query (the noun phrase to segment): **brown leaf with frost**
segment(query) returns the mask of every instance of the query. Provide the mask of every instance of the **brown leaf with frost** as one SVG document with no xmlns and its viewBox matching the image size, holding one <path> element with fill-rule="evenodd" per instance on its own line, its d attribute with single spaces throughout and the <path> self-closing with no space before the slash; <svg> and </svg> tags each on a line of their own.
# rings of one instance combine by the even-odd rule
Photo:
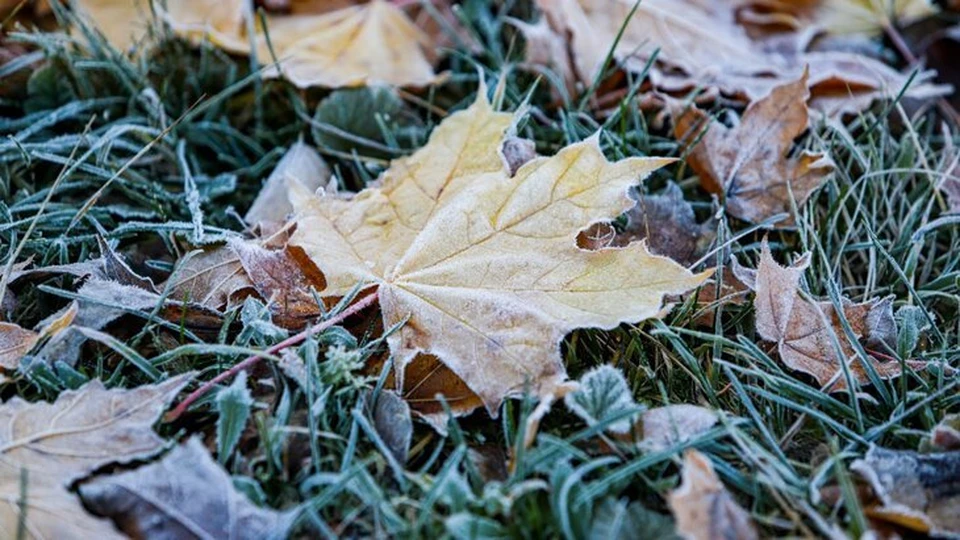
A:
<svg viewBox="0 0 960 540">
<path fill-rule="evenodd" d="M 332 88 L 379 84 L 422 86 L 433 83 L 437 78 L 427 54 L 432 42 L 407 16 L 400 8 L 386 0 L 373 0 L 367 3 L 353 2 L 347 6 L 337 5 L 330 9 L 328 3 L 316 2 L 305 3 L 288 13 L 267 13 L 265 31 L 249 0 L 169 0 L 163 5 L 155 5 L 158 14 L 178 35 L 198 41 L 207 39 L 227 51 L 239 54 L 251 54 L 251 43 L 259 62 L 267 67 L 263 74 L 268 77 L 282 76 L 301 88 L 316 86 Z M 78 0 L 78 7 L 89 16 L 112 44 L 123 51 L 144 37 L 152 19 L 149 8 L 131 0 Z M 254 27 L 255 36 L 248 35 L 248 27 Z"/>
<path fill-rule="evenodd" d="M 807 85 L 808 76 L 804 74 L 798 81 L 775 88 L 769 96 L 753 103 L 744 112 L 739 125 L 729 129 L 695 107 L 684 108 L 678 104 L 672 104 L 675 136 L 685 144 L 692 147 L 687 159 L 707 190 L 723 196 L 727 211 L 733 216 L 758 224 L 780 213 L 793 214 L 793 206 L 801 207 L 834 169 L 833 161 L 826 155 L 805 151 L 796 157 L 790 157 L 790 150 L 795 139 L 807 129 L 809 118 L 806 101 L 809 96 Z M 793 225 L 791 218 L 774 226 Z"/>
<path fill-rule="evenodd" d="M 651 255 L 642 244 L 595 251 L 581 250 L 576 244 L 577 233 L 595 222 L 612 220 L 633 205 L 627 190 L 667 160 L 631 157 L 612 164 L 602 155 L 596 138 L 564 148 L 556 156 L 529 161 L 511 178 L 499 155 L 506 131 L 514 121 L 513 115 L 494 112 L 482 87 L 474 105 L 445 119 L 419 152 L 393 162 L 378 185 L 348 198 L 302 194 L 293 204 L 298 211 L 297 230 L 291 242 L 304 248 L 328 279 L 328 295 L 342 295 L 360 281 L 377 287 L 385 328 L 405 323 L 387 339 L 399 374 L 420 354 L 434 355 L 475 393 L 493 415 L 504 398 L 519 395 L 526 387 L 539 396 L 552 395 L 567 377 L 559 353 L 559 343 L 568 332 L 581 327 L 609 328 L 659 315 L 664 295 L 684 293 L 708 277 L 694 274 L 666 258 Z"/>
<path fill-rule="evenodd" d="M 236 489 L 229 474 L 213 460 L 199 438 L 195 437 L 174 449 L 157 462 L 117 475 L 100 477 L 80 486 L 80 494 L 84 501 L 94 512 L 114 519 L 125 533 L 134 538 L 227 538 L 237 540 L 254 540 L 286 536 L 294 522 L 295 512 L 280 512 L 267 508 L 259 508 Z"/>
<path fill-rule="evenodd" d="M 829 392 L 843 391 L 848 388 L 841 362 L 846 362 L 852 379 L 862 386 L 871 382 L 866 369 L 846 335 L 840 317 L 832 302 L 809 302 L 799 294 L 799 285 L 802 274 L 809 264 L 810 254 L 805 254 L 790 267 L 782 267 L 773 260 L 768 245 L 764 240 L 757 270 L 748 270 L 734 260 L 733 270 L 737 278 L 755 292 L 756 326 L 758 334 L 765 340 L 777 343 L 781 359 L 787 367 L 812 375 L 822 387 L 830 383 Z M 843 298 L 843 316 L 848 322 L 857 340 L 889 341 L 889 329 L 893 322 L 892 305 L 890 299 L 876 299 L 861 303 L 855 303 Z M 902 375 L 901 363 L 895 361 L 883 361 L 870 357 L 871 365 L 882 380 Z M 917 369 L 923 368 L 926 363 L 908 360 L 907 365 Z M 834 344 L 834 338 L 839 342 L 840 352 Z"/>
<path fill-rule="evenodd" d="M 886 26 L 902 26 L 936 13 L 936 8 L 930 0 L 885 0 L 879 2 L 875 0 L 741 0 L 741 4 L 746 8 L 759 12 L 768 20 L 799 30 L 809 27 L 831 34 L 844 35 L 848 34 L 873 36 L 881 33 Z"/>
<path fill-rule="evenodd" d="M 635 73 L 647 73 L 658 91 L 679 95 L 704 88 L 715 89 L 735 99 L 751 102 L 769 94 L 773 88 L 799 78 L 808 65 L 811 75 L 808 82 L 813 98 L 811 105 L 832 116 L 858 112 L 878 98 L 896 98 L 911 79 L 876 60 L 862 55 L 835 52 L 823 53 L 807 52 L 810 36 L 797 37 L 789 47 L 772 45 L 769 37 L 755 39 L 737 17 L 737 3 L 718 0 L 645 0 L 639 3 L 629 0 L 538 0 L 537 4 L 557 35 L 570 36 L 568 56 L 572 56 L 577 78 L 586 86 L 593 82 L 622 28 L 624 32 L 614 51 L 614 59 L 622 68 Z M 920 72 L 903 95 L 923 99 L 945 94 L 949 89 L 928 84 L 935 73 Z M 564 55 L 554 54 L 551 64 L 563 66 Z M 829 99 L 819 100 L 821 90 L 827 92 Z M 626 19 L 637 4 L 633 18 Z M 656 52 L 656 61 L 648 68 Z"/>
<path fill-rule="evenodd" d="M 865 514 L 871 520 L 906 528 L 915 532 L 938 537 L 954 537 L 960 535 L 960 495 L 956 488 L 956 481 L 960 474 L 960 451 L 923 454 L 911 451 L 891 450 L 873 446 L 863 458 L 852 463 L 850 469 L 867 482 L 871 489 L 874 500 L 863 501 Z"/>
<path fill-rule="evenodd" d="M 709 220 L 703 223 L 698 223 L 692 207 L 684 198 L 680 186 L 671 182 L 663 193 L 656 195 L 641 195 L 637 202 L 625 215 L 627 220 L 623 230 L 619 233 L 613 242 L 614 246 L 621 247 L 644 239 L 651 253 L 668 257 L 687 267 L 693 265 L 704 253 L 715 237 L 714 223 Z"/>
<path fill-rule="evenodd" d="M 275 250 L 267 249 L 253 240 L 231 240 L 227 244 L 188 256 L 167 285 L 170 291 L 170 298 L 217 310 L 230 305 L 246 294 L 254 292 L 270 305 L 279 322 L 294 326 L 301 325 L 305 319 L 319 315 L 321 311 L 315 299 L 313 291 L 323 291 L 327 285 L 324 276 L 300 247 L 290 246 Z"/>
<path fill-rule="evenodd" d="M 35 332 L 25 329 L 13 323 L 0 323 L 0 368 L 9 371 L 16 370 L 20 363 L 21 358 L 36 344 L 39 339 L 39 334 Z"/>
<path fill-rule="evenodd" d="M 149 457 L 163 448 L 165 442 L 151 428 L 175 396 L 189 381 L 190 375 L 183 375 L 158 384 L 128 389 L 107 389 L 97 379 L 76 390 L 64 391 L 54 403 L 43 402 L 29 403 L 15 396 L 0 409 L 0 420 L 7 428 L 0 437 L 0 529 L 15 532 L 23 519 L 27 538 L 39 540 L 47 538 L 122 538 L 109 521 L 96 518 L 85 511 L 78 498 L 67 490 L 69 484 L 108 464 L 129 462 Z M 26 500 L 22 497 L 26 480 Z"/>
<path fill-rule="evenodd" d="M 703 454 L 693 449 L 688 449 L 684 455 L 681 485 L 668 495 L 668 503 L 675 518 L 677 531 L 689 540 L 713 540 L 719 538 L 735 538 L 743 540 L 755 540 L 759 537 L 748 513 L 736 503 L 717 476 L 709 459 Z"/>
</svg>

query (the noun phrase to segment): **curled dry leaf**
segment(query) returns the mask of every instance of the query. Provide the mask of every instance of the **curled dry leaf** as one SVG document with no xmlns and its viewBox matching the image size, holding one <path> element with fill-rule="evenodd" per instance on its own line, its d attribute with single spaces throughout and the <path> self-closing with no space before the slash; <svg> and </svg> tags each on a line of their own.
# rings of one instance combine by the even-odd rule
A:
<svg viewBox="0 0 960 540">
<path fill-rule="evenodd" d="M 607 223 L 599 223 L 582 232 L 578 239 L 578 244 L 585 249 L 598 249 L 608 247 L 623 247 L 633 242 L 645 240 L 650 253 L 668 257 L 689 268 L 702 256 L 715 237 L 713 221 L 697 223 L 693 208 L 684 198 L 680 186 L 671 182 L 663 193 L 658 195 L 641 195 L 634 206 L 625 215 L 627 221 L 622 231 L 617 231 Z"/>
<path fill-rule="evenodd" d="M 294 513 L 259 508 L 236 490 L 229 474 L 212 459 L 199 438 L 195 437 L 171 451 L 159 461 L 121 474 L 98 478 L 80 487 L 80 493 L 85 503 L 96 513 L 112 518 L 124 532 L 134 538 L 228 538 L 238 540 L 273 538 L 285 538 L 294 521 Z"/>
<path fill-rule="evenodd" d="M 893 524 L 926 534 L 937 536 L 960 536 L 960 496 L 956 484 L 960 474 L 960 451 L 926 454 L 872 447 L 863 458 L 851 464 L 851 470 L 859 474 L 870 486 L 877 501 L 866 505 L 865 514 L 872 519 Z"/>
<path fill-rule="evenodd" d="M 719 538 L 736 538 L 744 540 L 754 540 L 759 538 L 748 513 L 737 504 L 718 478 L 708 458 L 698 451 L 692 449 L 685 451 L 682 471 L 682 482 L 679 488 L 669 494 L 668 503 L 676 520 L 676 530 L 688 540 L 711 540 Z"/>
<path fill-rule="evenodd" d="M 812 73 L 808 82 L 815 107 L 832 116 L 858 112 L 877 98 L 896 98 L 905 87 L 905 96 L 925 99 L 947 93 L 948 89 L 927 84 L 934 72 L 920 72 L 907 89 L 910 78 L 895 71 L 878 61 L 861 55 L 840 52 L 806 53 L 810 35 L 793 39 L 794 46 L 782 48 L 771 47 L 769 38 L 754 40 L 736 16 L 736 3 L 717 0 L 645 0 L 639 3 L 629 0 L 537 0 L 538 5 L 556 33 L 569 37 L 569 51 L 578 80 L 589 86 L 596 78 L 617 38 L 614 58 L 624 69 L 638 73 L 648 73 L 654 86 L 663 93 L 684 94 L 702 88 L 715 88 L 732 97 L 750 102 L 769 94 L 773 87 L 798 79 L 807 65 Z M 554 58 L 553 64 L 562 66 L 566 59 L 562 56 Z M 820 91 L 826 92 L 830 99 L 819 102 Z M 656 62 L 647 69 L 656 54 Z"/>
<path fill-rule="evenodd" d="M 301 248 L 289 245 L 282 249 L 270 250 L 251 240 L 231 240 L 225 245 L 190 255 L 176 271 L 167 285 L 170 298 L 217 310 L 231 305 L 250 292 L 256 292 L 264 301 L 269 302 L 271 309 L 278 318 L 278 322 L 288 327 L 302 324 L 303 320 L 320 314 L 320 308 L 314 296 L 314 291 L 321 291 L 327 286 L 324 276 Z"/>
<path fill-rule="evenodd" d="M 123 538 L 108 521 L 95 518 L 86 512 L 77 497 L 67 490 L 68 484 L 108 464 L 129 462 L 151 456 L 162 448 L 165 442 L 151 428 L 173 398 L 189 381 L 191 375 L 183 375 L 159 384 L 129 389 L 106 389 L 100 381 L 93 381 L 76 390 L 64 391 L 54 403 L 29 403 L 15 396 L 0 409 L 0 420 L 7 428 L 0 436 L 0 502 L 0 529 L 16 532 L 23 519 L 27 538 Z"/>
<path fill-rule="evenodd" d="M 735 259 L 733 269 L 737 278 L 755 292 L 756 325 L 757 331 L 763 339 L 777 343 L 781 359 L 788 367 L 812 375 L 821 386 L 831 384 L 828 389 L 834 393 L 848 388 L 841 363 L 846 361 L 852 379 L 862 385 L 871 382 L 867 371 L 847 337 L 835 306 L 830 302 L 810 302 L 799 295 L 799 283 L 803 272 L 809 264 L 810 254 L 806 253 L 792 266 L 782 267 L 773 260 L 768 245 L 764 240 L 757 270 L 753 271 L 742 267 Z M 877 299 L 857 304 L 843 298 L 843 317 L 847 320 L 857 339 L 886 341 L 891 338 L 886 334 L 893 323 L 892 303 L 890 299 Z M 896 361 L 883 362 L 871 357 L 871 365 L 881 379 L 896 377 L 902 374 L 901 364 Z M 908 361 L 906 365 L 919 369 L 925 366 L 921 361 Z M 840 344 L 840 352 L 834 344 L 833 336 Z"/>
<path fill-rule="evenodd" d="M 723 196 L 727 211 L 735 217 L 757 223 L 781 213 L 793 214 L 793 206 L 801 207 L 834 169 L 833 161 L 825 154 L 805 151 L 796 157 L 789 157 L 794 139 L 807 130 L 809 117 L 806 101 L 809 96 L 806 73 L 798 80 L 776 88 L 766 97 L 751 104 L 744 113 L 739 125 L 730 129 L 693 107 L 685 108 L 675 102 L 672 113 L 676 138 L 691 147 L 687 161 L 697 173 L 705 189 Z M 781 226 L 794 224 L 792 217 L 775 225 Z"/>
<path fill-rule="evenodd" d="M 347 7 L 320 2 L 312 2 L 287 14 L 266 14 L 266 30 L 255 14 L 251 0 L 167 0 L 165 7 L 154 5 L 160 16 L 180 35 L 197 41 L 207 39 L 231 53 L 248 54 L 253 49 L 259 61 L 267 67 L 263 73 L 269 77 L 283 76 L 299 87 L 321 86 L 335 88 L 379 83 L 395 85 L 424 86 L 437 80 L 426 50 L 431 47 L 431 40 L 394 4 L 385 0 L 373 0 L 368 3 L 352 2 Z M 130 0 L 80 0 L 76 2 L 116 48 L 127 49 L 143 36 L 152 19 L 148 5 Z M 248 35 L 248 27 L 254 28 L 255 36 Z"/>
<path fill-rule="evenodd" d="M 268 177 L 263 187 L 244 218 L 248 224 L 285 222 L 293 209 L 288 196 L 289 190 L 288 183 L 296 182 L 304 189 L 313 191 L 324 185 L 331 177 L 330 169 L 320 155 L 313 148 L 299 141 L 290 147 Z"/>
<path fill-rule="evenodd" d="M 558 347 L 565 333 L 580 327 L 608 328 L 658 315 L 664 295 L 681 293 L 701 283 L 708 275 L 695 275 L 666 258 L 652 256 L 642 244 L 588 252 L 576 246 L 578 232 L 596 221 L 610 221 L 633 205 L 627 189 L 668 160 L 632 157 L 612 164 L 602 155 L 596 138 L 564 148 L 556 156 L 531 160 L 510 177 L 499 155 L 505 132 L 515 119 L 510 114 L 493 112 L 482 87 L 476 102 L 466 110 L 449 116 L 433 133 L 427 145 L 410 157 L 393 161 L 378 187 L 369 188 L 348 199 L 303 194 L 295 202 L 298 226 L 292 242 L 303 247 L 327 277 L 330 295 L 342 295 L 360 281 L 377 286 L 385 328 L 406 323 L 387 339 L 400 375 L 419 354 L 433 354 L 467 384 L 493 415 L 504 398 L 520 394 L 527 385 L 537 396 L 551 395 L 566 378 Z"/>
</svg>

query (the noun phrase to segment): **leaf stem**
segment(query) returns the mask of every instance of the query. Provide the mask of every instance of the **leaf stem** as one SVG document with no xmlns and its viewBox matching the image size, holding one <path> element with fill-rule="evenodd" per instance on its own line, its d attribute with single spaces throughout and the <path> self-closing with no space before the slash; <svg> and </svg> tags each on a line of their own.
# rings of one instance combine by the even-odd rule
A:
<svg viewBox="0 0 960 540">
<path fill-rule="evenodd" d="M 303 331 L 284 340 L 266 349 L 262 355 L 254 355 L 249 357 L 205 383 L 186 397 L 178 406 L 165 416 L 164 421 L 171 422 L 180 417 L 194 402 L 205 394 L 216 385 L 253 366 L 266 355 L 273 355 L 291 346 L 299 344 L 308 338 L 335 325 L 365 309 L 378 300 L 378 293 L 374 291 L 346 309 L 330 318 L 308 328 Z"/>
</svg>

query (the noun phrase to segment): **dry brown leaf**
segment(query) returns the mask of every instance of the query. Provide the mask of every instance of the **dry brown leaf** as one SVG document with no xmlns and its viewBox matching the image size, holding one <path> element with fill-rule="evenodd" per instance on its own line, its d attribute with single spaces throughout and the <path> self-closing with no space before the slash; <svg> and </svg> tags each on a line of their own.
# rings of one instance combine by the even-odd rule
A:
<svg viewBox="0 0 960 540">
<path fill-rule="evenodd" d="M 153 431 L 152 426 L 175 396 L 189 381 L 191 375 L 183 375 L 159 384 L 129 389 L 106 389 L 100 381 L 92 381 L 79 389 L 64 391 L 55 402 L 29 403 L 15 396 L 0 409 L 0 420 L 7 428 L 0 437 L 0 530 L 16 531 L 22 518 L 28 538 L 123 538 L 108 521 L 95 518 L 85 511 L 76 496 L 65 489 L 69 484 L 107 464 L 128 462 L 148 457 L 161 450 L 165 442 Z M 22 497 L 26 480 L 26 501 Z"/>
<path fill-rule="evenodd" d="M 254 14 L 250 0 L 167 0 L 164 11 L 160 4 L 153 5 L 160 15 L 179 35 L 198 41 L 206 39 L 230 52 L 249 55 L 252 45 L 259 61 L 268 67 L 263 73 L 268 77 L 283 76 L 299 87 L 321 86 L 333 88 L 377 84 L 424 86 L 436 81 L 436 76 L 424 50 L 431 47 L 430 39 L 413 24 L 400 8 L 385 0 L 374 0 L 364 4 L 358 3 L 330 11 L 320 2 L 305 3 L 288 14 L 266 14 L 266 32 Z M 126 49 L 144 36 L 152 18 L 148 5 L 130 0 L 80 0 L 76 3 L 117 48 Z M 248 33 L 248 21 L 257 33 L 251 38 Z M 280 64 L 271 66 L 275 59 Z"/>
<path fill-rule="evenodd" d="M 736 538 L 742 540 L 753 540 L 759 538 L 749 514 L 737 504 L 718 478 L 709 459 L 698 451 L 690 449 L 685 452 L 682 470 L 682 482 L 678 489 L 671 492 L 668 497 L 668 503 L 675 518 L 677 531 L 689 540 L 712 540 L 720 538 Z"/>
<path fill-rule="evenodd" d="M 393 162 L 378 187 L 366 189 L 350 199 L 301 193 L 294 205 L 298 210 L 297 229 L 292 242 L 303 247 L 327 277 L 330 295 L 342 295 L 360 281 L 377 286 L 385 327 L 406 323 L 387 339 L 400 374 L 418 354 L 432 354 L 453 371 L 479 397 L 493 415 L 504 398 L 520 394 L 527 384 L 536 395 L 550 396 L 566 378 L 559 354 L 559 342 L 567 332 L 580 327 L 608 328 L 658 315 L 664 294 L 678 294 L 700 284 L 708 275 L 695 275 L 666 258 L 651 256 L 643 245 L 595 251 L 582 250 L 575 245 L 578 232 L 595 222 L 612 220 L 633 205 L 626 190 L 667 160 L 635 157 L 611 164 L 601 153 L 597 137 L 565 148 L 554 157 L 530 160 L 511 179 L 498 154 L 513 115 L 493 112 L 482 87 L 474 105 L 450 116 L 435 130 L 426 146 L 411 156 Z"/>
<path fill-rule="evenodd" d="M 767 37 L 755 41 L 736 17 L 736 3 L 717 0 L 645 0 L 637 5 L 635 14 L 624 27 L 628 15 L 637 3 L 631 0 L 537 0 L 538 5 L 557 34 L 570 37 L 570 51 L 577 76 L 586 86 L 593 82 L 622 27 L 624 31 L 613 56 L 624 69 L 638 73 L 648 73 L 653 84 L 659 91 L 680 94 L 704 88 L 715 88 L 729 96 L 749 102 L 765 97 L 774 87 L 797 79 L 809 65 L 813 106 L 832 116 L 859 111 L 877 98 L 895 98 L 910 79 L 874 59 L 850 53 L 809 53 L 805 51 L 812 34 L 795 37 L 790 34 L 787 47 Z M 923 72 L 914 79 L 904 96 L 924 99 L 946 93 L 948 89 L 927 84 L 935 73 Z M 564 56 L 554 55 L 552 64 L 563 66 Z M 821 85 L 828 95 L 820 101 Z M 656 62 L 647 69 L 656 51 Z"/>
<path fill-rule="evenodd" d="M 769 96 L 753 103 L 744 112 L 739 126 L 728 128 L 694 107 L 684 108 L 678 104 L 673 105 L 674 132 L 677 138 L 688 145 L 693 145 L 688 156 L 688 163 L 697 173 L 705 189 L 724 197 L 726 209 L 732 216 L 758 224 L 780 213 L 793 214 L 793 206 L 801 207 L 835 167 L 827 155 L 805 151 L 796 157 L 789 157 L 793 141 L 808 128 L 809 119 L 806 101 L 809 96 L 806 73 L 801 79 L 774 89 Z M 792 217 L 774 225 L 786 226 L 795 224 Z"/>
<path fill-rule="evenodd" d="M 279 322 L 294 326 L 302 324 L 303 320 L 320 314 L 321 310 L 315 299 L 313 291 L 322 291 L 326 285 L 324 276 L 300 247 L 287 246 L 282 249 L 270 250 L 251 240 L 231 240 L 225 245 L 189 256 L 173 276 L 168 286 L 171 299 L 180 300 L 210 309 L 218 310 L 231 305 L 246 293 L 254 292 L 270 305 Z"/>
<path fill-rule="evenodd" d="M 284 222 L 293 210 L 288 197 L 289 190 L 288 183 L 293 182 L 299 183 L 303 189 L 314 191 L 327 183 L 331 178 L 331 171 L 320 155 L 313 148 L 302 142 L 297 142 L 291 146 L 269 176 L 254 202 L 244 218 L 248 224 L 255 225 L 262 223 Z"/>
<path fill-rule="evenodd" d="M 294 521 L 295 512 L 281 512 L 257 507 L 235 488 L 229 474 L 212 459 L 199 438 L 193 437 L 155 463 L 116 475 L 98 478 L 80 487 L 80 493 L 85 503 L 95 512 L 113 518 L 125 533 L 134 538 L 229 538 L 235 540 L 254 540 L 286 537 Z"/>
<path fill-rule="evenodd" d="M 35 332 L 25 329 L 13 323 L 0 323 L 0 368 L 9 371 L 15 370 L 19 367 L 21 358 L 36 344 L 39 339 L 39 334 Z"/>
<path fill-rule="evenodd" d="M 169 299 L 194 303 L 210 309 L 218 310 L 232 304 L 244 291 L 253 290 L 253 284 L 243 267 L 237 254 L 227 246 L 221 246 L 203 251 L 194 252 L 184 257 L 168 282 L 164 286 L 169 292 Z"/>
<path fill-rule="evenodd" d="M 809 264 L 810 254 L 806 253 L 790 267 L 782 267 L 773 260 L 768 245 L 764 240 L 757 271 L 748 270 L 735 261 L 733 267 L 736 277 L 755 292 L 756 325 L 757 331 L 763 339 L 777 343 L 781 359 L 788 367 L 812 375 L 822 387 L 834 381 L 829 388 L 832 393 L 848 389 L 841 362 L 847 363 L 852 379 L 861 385 L 871 383 L 867 372 L 845 334 L 839 315 L 831 302 L 810 302 L 800 296 L 799 285 L 802 274 Z M 843 313 L 858 340 L 869 340 L 887 341 L 892 317 L 892 305 L 889 299 L 877 299 L 857 304 L 843 298 Z M 881 361 L 871 357 L 871 364 L 881 379 L 896 377 L 902 374 L 901 364 L 896 361 Z M 909 360 L 906 365 L 918 369 L 924 368 L 925 363 Z M 833 337 L 839 342 L 842 354 L 838 354 Z"/>
<path fill-rule="evenodd" d="M 851 470 L 859 474 L 870 486 L 879 504 L 868 504 L 864 510 L 866 515 L 872 519 L 908 528 L 916 532 L 938 536 L 960 536 L 960 495 L 956 488 L 956 481 L 960 474 L 960 451 L 924 454 L 908 451 L 890 450 L 874 446 L 867 453 L 864 458 L 851 464 Z"/>
</svg>

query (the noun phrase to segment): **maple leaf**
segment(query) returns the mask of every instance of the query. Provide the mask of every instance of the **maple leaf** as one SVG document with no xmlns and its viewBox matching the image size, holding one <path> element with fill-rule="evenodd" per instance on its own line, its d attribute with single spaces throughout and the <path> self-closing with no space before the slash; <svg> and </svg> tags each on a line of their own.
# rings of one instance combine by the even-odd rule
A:
<svg viewBox="0 0 960 540">
<path fill-rule="evenodd" d="M 679 488 L 669 493 L 668 502 L 675 518 L 677 531 L 690 540 L 709 540 L 721 538 L 755 539 L 759 538 L 748 513 L 736 503 L 718 478 L 709 459 L 698 451 L 691 449 L 685 451 L 682 470 L 682 482 Z"/>
<path fill-rule="evenodd" d="M 809 264 L 810 254 L 806 253 L 792 266 L 782 267 L 773 260 L 768 245 L 765 240 L 762 245 L 759 265 L 756 271 L 744 268 L 734 259 L 733 270 L 738 279 L 755 292 L 756 323 L 757 331 L 763 339 L 777 343 L 781 360 L 789 367 L 813 376 L 821 386 L 835 381 L 829 389 L 832 393 L 844 390 L 848 387 L 840 362 L 846 362 L 853 380 L 862 385 L 871 381 L 861 359 L 850 361 L 856 357 L 855 350 L 847 338 L 836 307 L 830 302 L 809 302 L 799 295 L 799 283 L 803 272 Z M 888 341 L 889 326 L 894 325 L 890 299 L 874 300 L 857 304 L 843 298 L 843 316 L 849 323 L 857 339 Z M 871 365 L 881 379 L 902 375 L 901 363 L 896 361 L 883 362 L 870 358 Z M 906 365 L 919 369 L 925 366 L 923 362 L 907 360 Z M 835 335 L 842 351 L 837 351 L 833 341 Z"/>
<path fill-rule="evenodd" d="M 94 512 L 115 519 L 127 534 L 135 538 L 229 538 L 238 540 L 285 537 L 294 522 L 294 512 L 282 512 L 257 507 L 236 489 L 229 474 L 212 459 L 199 438 L 195 437 L 174 449 L 157 462 L 117 475 L 98 478 L 80 487 L 81 497 Z"/>
<path fill-rule="evenodd" d="M 948 88 L 927 84 L 936 74 L 928 70 L 912 78 L 897 72 L 878 61 L 861 55 L 833 51 L 822 53 L 805 51 L 813 34 L 793 39 L 790 47 L 773 47 L 768 39 L 754 39 L 736 15 L 736 3 L 711 0 L 646 0 L 638 3 L 631 0 L 536 0 L 555 33 L 569 37 L 569 52 L 553 58 L 551 63 L 560 66 L 561 74 L 567 61 L 563 56 L 572 55 L 577 78 L 585 84 L 592 84 L 604 66 L 608 51 L 613 50 L 613 57 L 624 70 L 647 74 L 658 91 L 682 95 L 703 88 L 715 88 L 729 96 L 749 102 L 769 94 L 773 87 L 797 79 L 808 65 L 813 106 L 832 116 L 858 112 L 877 98 L 895 98 L 905 89 L 904 95 L 924 99 L 950 92 Z M 831 99 L 817 100 L 822 90 Z"/>
<path fill-rule="evenodd" d="M 151 456 L 162 448 L 165 442 L 151 428 L 173 398 L 187 383 L 192 375 L 187 374 L 153 385 L 129 389 L 107 389 L 97 379 L 76 390 L 64 391 L 54 403 L 29 403 L 15 396 L 0 409 L 0 420 L 7 428 L 0 436 L 0 526 L 4 531 L 17 531 L 21 521 L 28 538 L 122 538 L 108 521 L 98 519 L 88 514 L 74 495 L 67 490 L 68 485 L 107 464 L 124 463 Z"/>
<path fill-rule="evenodd" d="M 664 294 L 678 294 L 699 285 L 708 275 L 695 275 L 666 258 L 651 255 L 642 244 L 595 251 L 582 250 L 575 244 L 578 233 L 593 223 L 612 220 L 633 205 L 627 189 L 669 160 L 631 157 L 612 164 L 601 153 L 597 137 L 564 148 L 556 156 L 529 161 L 511 178 L 498 152 L 514 116 L 493 111 L 482 87 L 474 105 L 443 120 L 426 145 L 412 156 L 392 162 L 379 187 L 368 188 L 350 199 L 301 193 L 293 198 L 298 217 L 292 243 L 303 247 L 327 277 L 330 295 L 342 295 L 360 281 L 377 285 L 385 328 L 406 323 L 387 339 L 401 378 L 405 367 L 420 354 L 434 355 L 479 396 L 493 415 L 504 398 L 522 393 L 525 383 L 538 395 L 550 395 L 566 377 L 559 355 L 559 343 L 566 333 L 581 327 L 609 328 L 658 315 Z"/>
<path fill-rule="evenodd" d="M 809 96 L 806 73 L 799 80 L 776 88 L 766 97 L 751 104 L 744 113 L 738 126 L 729 128 L 709 118 L 705 113 L 693 107 L 683 109 L 678 105 L 673 105 L 674 129 L 676 137 L 692 147 L 687 161 L 700 177 L 701 183 L 707 190 L 724 196 L 727 211 L 735 217 L 757 223 L 780 213 L 792 213 L 794 205 L 801 207 L 834 168 L 832 160 L 825 154 L 805 151 L 795 158 L 788 157 L 794 139 L 807 129 L 809 119 L 806 101 Z M 782 226 L 794 224 L 792 219 L 776 224 Z"/>
<path fill-rule="evenodd" d="M 421 86 L 433 83 L 437 79 L 424 49 L 431 46 L 431 40 L 413 24 L 400 8 L 385 0 L 373 0 L 368 3 L 330 8 L 322 3 L 311 3 L 308 11 L 304 6 L 290 14 L 265 14 L 266 31 L 255 14 L 250 0 L 169 0 L 154 7 L 176 33 L 194 40 L 208 40 L 228 51 L 240 54 L 251 54 L 251 42 L 258 59 L 265 65 L 277 61 L 264 70 L 266 77 L 283 76 L 299 87 L 321 86 L 334 88 L 378 83 Z M 152 20 L 150 8 L 132 0 L 77 0 L 78 7 L 87 14 L 115 47 L 124 50 L 143 38 Z M 248 36 L 248 22 L 255 28 L 255 36 Z"/>
</svg>

